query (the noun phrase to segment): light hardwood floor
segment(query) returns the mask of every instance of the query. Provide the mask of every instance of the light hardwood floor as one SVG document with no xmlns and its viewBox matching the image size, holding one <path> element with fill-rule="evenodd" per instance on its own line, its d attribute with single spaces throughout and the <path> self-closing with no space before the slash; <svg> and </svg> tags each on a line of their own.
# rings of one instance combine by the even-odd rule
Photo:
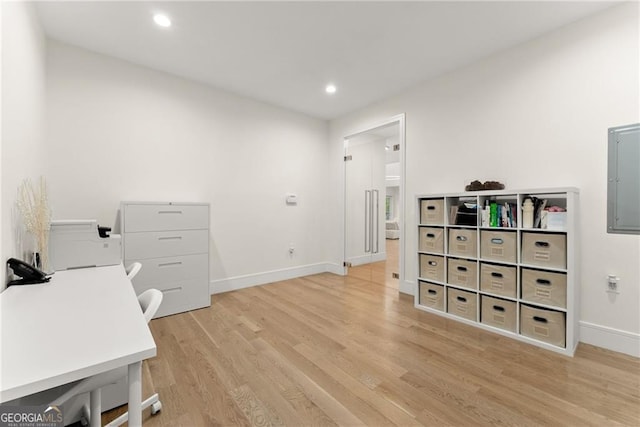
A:
<svg viewBox="0 0 640 427">
<path fill-rule="evenodd" d="M 391 274 L 399 272 L 399 239 L 391 240 L 385 239 L 386 251 L 386 260 L 379 262 L 353 267 L 349 269 L 349 276 L 366 280 L 393 288 L 397 290 L 399 287 L 399 280 L 393 278 Z"/>
<path fill-rule="evenodd" d="M 412 297 L 401 295 L 378 276 L 368 273 L 374 280 L 338 276 L 326 273 L 212 296 L 212 307 L 151 321 L 151 328 L 158 347 L 158 356 L 144 363 L 143 396 L 159 391 L 164 409 L 155 417 L 144 411 L 145 426 L 228 426 L 387 425 L 464 426 L 497 425 L 593 426 L 640 425 L 640 360 L 582 344 L 573 359 L 414 309 Z M 104 414 L 103 421 L 111 420 L 122 411 L 117 409 Z"/>
</svg>

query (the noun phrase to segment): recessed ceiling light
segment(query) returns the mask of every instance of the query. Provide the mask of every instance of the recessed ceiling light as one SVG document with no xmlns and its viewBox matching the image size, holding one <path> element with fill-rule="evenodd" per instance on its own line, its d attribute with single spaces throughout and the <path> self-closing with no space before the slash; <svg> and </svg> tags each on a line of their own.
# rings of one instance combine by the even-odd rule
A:
<svg viewBox="0 0 640 427">
<path fill-rule="evenodd" d="M 162 14 L 155 14 L 153 18 L 155 23 L 159 26 L 164 27 L 170 27 L 171 25 L 171 21 L 166 15 Z"/>
<path fill-rule="evenodd" d="M 335 85 L 331 84 L 328 84 L 325 89 L 326 92 L 330 94 L 334 94 L 335 93 L 337 89 Z"/>
</svg>

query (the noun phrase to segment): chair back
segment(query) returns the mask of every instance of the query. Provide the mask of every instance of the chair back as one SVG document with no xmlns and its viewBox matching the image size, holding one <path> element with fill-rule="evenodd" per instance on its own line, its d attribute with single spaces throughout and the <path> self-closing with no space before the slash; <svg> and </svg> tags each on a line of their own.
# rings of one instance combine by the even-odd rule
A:
<svg viewBox="0 0 640 427">
<path fill-rule="evenodd" d="M 125 268 L 125 270 L 130 281 L 131 280 L 136 276 L 141 269 L 142 267 L 141 263 L 137 262 L 135 262 Z"/>
<path fill-rule="evenodd" d="M 163 298 L 163 293 L 156 289 L 148 289 L 139 295 L 138 298 L 139 303 L 144 315 L 145 319 L 148 323 L 154 316 L 157 312 L 159 308 Z"/>
</svg>

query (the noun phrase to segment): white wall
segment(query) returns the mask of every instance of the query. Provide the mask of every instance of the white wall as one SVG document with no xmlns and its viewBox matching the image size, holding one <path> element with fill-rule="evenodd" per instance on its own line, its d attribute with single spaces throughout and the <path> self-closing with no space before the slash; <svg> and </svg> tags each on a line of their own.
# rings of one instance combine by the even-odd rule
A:
<svg viewBox="0 0 640 427">
<path fill-rule="evenodd" d="M 392 186 L 386 186 L 386 196 L 392 196 L 392 213 L 391 220 L 397 220 L 399 215 L 399 211 L 400 187 L 396 185 Z"/>
<path fill-rule="evenodd" d="M 386 163 L 386 186 L 389 187 L 395 187 L 393 186 L 400 187 L 401 166 L 400 162 L 399 161 L 392 163 Z M 397 155 L 400 152 L 396 152 Z"/>
<path fill-rule="evenodd" d="M 95 218 L 102 225 L 114 225 L 120 201 L 201 201 L 211 203 L 211 278 L 214 292 L 262 282 L 266 279 L 292 275 L 326 268 L 324 246 L 326 231 L 321 220 L 325 216 L 328 126 L 327 122 L 304 116 L 169 75 L 50 40 L 47 51 L 47 159 L 54 219 Z M 289 192 L 298 193 L 298 206 L 286 206 L 285 194 Z M 291 242 L 295 247 L 294 256 L 288 252 Z M 279 274 L 250 276 L 275 271 Z"/>
<path fill-rule="evenodd" d="M 607 127 L 640 122 L 638 3 L 618 6 L 517 47 L 413 88 L 405 93 L 340 119 L 331 122 L 332 194 L 341 194 L 340 155 L 342 137 L 400 113 L 406 113 L 406 261 L 405 278 L 416 283 L 416 239 L 415 194 L 463 191 L 464 181 L 471 176 L 504 178 L 511 189 L 543 187 L 575 186 L 581 189 L 581 217 L 582 257 L 580 261 L 582 281 L 581 322 L 582 340 L 640 355 L 638 334 L 640 330 L 640 236 L 606 234 L 607 144 Z M 621 294 L 613 299 L 605 291 L 606 274 L 617 274 L 621 279 Z M 328 250 L 334 254 L 340 253 L 341 236 L 336 233 Z M 609 341 L 614 334 L 631 346 L 623 348 Z M 343 220 L 335 214 L 332 229 L 339 231 Z M 340 197 L 336 197 L 332 204 L 341 205 Z"/>
<path fill-rule="evenodd" d="M 13 212 L 18 187 L 25 178 L 36 179 L 44 173 L 44 139 L 43 128 L 45 77 L 45 39 L 32 4 L 24 2 L 2 2 L 2 68 L 1 145 L 1 208 L 0 213 L 2 234 L 0 259 L 4 262 L 9 257 L 24 257 L 24 253 L 19 253 L 21 239 L 16 234 Z M 7 270 L 4 265 L 0 267 L 0 291 L 5 288 Z"/>
</svg>

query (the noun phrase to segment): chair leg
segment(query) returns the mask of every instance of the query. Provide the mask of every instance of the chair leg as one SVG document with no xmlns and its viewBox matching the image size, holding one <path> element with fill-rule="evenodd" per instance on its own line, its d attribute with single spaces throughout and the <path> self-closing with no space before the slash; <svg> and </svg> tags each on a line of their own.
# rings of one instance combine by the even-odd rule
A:
<svg viewBox="0 0 640 427">
<path fill-rule="evenodd" d="M 90 392 L 90 427 L 101 427 L 101 389 L 99 388 Z"/>
<path fill-rule="evenodd" d="M 152 415 L 154 415 L 161 410 L 162 406 L 159 399 L 159 395 L 156 393 L 142 402 L 141 406 L 142 410 L 151 407 L 151 411 Z M 128 412 L 126 412 L 109 423 L 104 427 L 116 427 L 121 425 L 128 421 Z"/>
<path fill-rule="evenodd" d="M 89 421 L 91 418 L 91 414 L 89 406 L 85 403 L 82 407 L 82 414 L 80 420 L 80 422 L 83 427 L 87 427 L 89 425 Z"/>
<path fill-rule="evenodd" d="M 162 404 L 157 395 L 156 393 L 152 398 L 155 397 L 155 400 L 152 402 L 150 402 L 151 410 L 151 414 L 154 415 L 161 411 L 162 407 Z"/>
</svg>

